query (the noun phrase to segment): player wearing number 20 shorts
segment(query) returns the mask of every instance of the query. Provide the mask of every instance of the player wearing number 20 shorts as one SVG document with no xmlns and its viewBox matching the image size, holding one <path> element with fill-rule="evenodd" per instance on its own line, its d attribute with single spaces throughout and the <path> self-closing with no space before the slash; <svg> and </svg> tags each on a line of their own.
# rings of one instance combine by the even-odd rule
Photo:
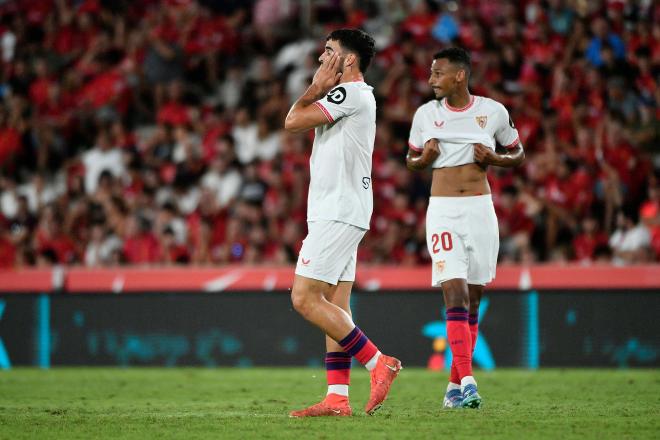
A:
<svg viewBox="0 0 660 440">
<path fill-rule="evenodd" d="M 499 245 L 499 230 L 486 174 L 487 166 L 516 167 L 524 161 L 524 152 L 516 130 L 504 106 L 489 98 L 471 95 L 468 89 L 470 70 L 470 55 L 462 48 L 447 48 L 437 53 L 432 63 L 429 82 L 437 98 L 419 107 L 413 118 L 406 161 L 409 169 L 422 170 L 432 165 L 433 171 L 432 185 L 426 221 L 427 244 L 432 260 L 432 285 L 442 288 L 447 312 L 447 335 L 453 357 L 450 380 L 446 390 L 443 405 L 450 408 L 478 408 L 482 403 L 472 371 L 472 356 L 478 332 L 478 309 L 484 286 L 494 279 Z"/>
</svg>

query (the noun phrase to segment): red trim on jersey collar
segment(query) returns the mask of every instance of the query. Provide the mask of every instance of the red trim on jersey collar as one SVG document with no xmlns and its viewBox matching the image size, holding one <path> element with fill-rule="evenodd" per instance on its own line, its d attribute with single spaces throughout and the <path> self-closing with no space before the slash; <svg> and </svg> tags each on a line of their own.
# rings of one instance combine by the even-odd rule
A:
<svg viewBox="0 0 660 440">
<path fill-rule="evenodd" d="M 451 111 L 456 112 L 461 112 L 465 111 L 471 107 L 474 103 L 475 101 L 475 97 L 476 96 L 472 95 L 471 96 L 469 103 L 465 106 L 461 108 L 456 108 L 451 106 L 445 97 L 444 101 L 443 101 L 446 108 Z"/>
</svg>

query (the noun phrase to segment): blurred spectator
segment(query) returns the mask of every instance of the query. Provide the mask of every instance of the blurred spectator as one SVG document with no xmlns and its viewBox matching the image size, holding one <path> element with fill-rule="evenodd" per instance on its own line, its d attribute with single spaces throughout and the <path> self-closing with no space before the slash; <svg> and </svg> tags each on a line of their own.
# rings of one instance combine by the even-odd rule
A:
<svg viewBox="0 0 660 440">
<path fill-rule="evenodd" d="M 125 170 L 121 151 L 112 145 L 110 136 L 106 131 L 102 131 L 98 134 L 95 146 L 85 153 L 81 159 L 85 167 L 85 189 L 88 194 L 93 194 L 96 190 L 100 179 L 105 172 L 112 176 L 119 178 L 123 177 Z"/>
<path fill-rule="evenodd" d="M 150 21 L 147 33 L 148 44 L 146 48 L 143 64 L 144 73 L 148 82 L 153 85 L 155 103 L 157 108 L 163 100 L 165 84 L 183 78 L 184 56 L 180 39 L 184 21 L 186 17 L 185 12 L 185 2 L 180 6 L 175 2 L 166 1 L 164 7 L 158 7 L 151 11 L 151 15 L 146 18 Z"/>
<path fill-rule="evenodd" d="M 619 35 L 610 31 L 608 22 L 603 16 L 594 18 L 591 28 L 593 36 L 586 49 L 585 55 L 590 63 L 597 67 L 603 66 L 604 61 L 602 55 L 603 47 L 608 46 L 613 51 L 613 58 L 620 60 L 624 58 L 625 54 L 625 46 L 623 41 Z"/>
<path fill-rule="evenodd" d="M 137 264 L 154 263 L 158 261 L 160 249 L 156 236 L 150 230 L 150 225 L 148 221 L 137 216 L 131 216 L 128 220 L 124 239 L 123 252 L 128 264 Z"/>
<path fill-rule="evenodd" d="M 423 223 L 431 175 L 407 171 L 403 158 L 413 110 L 433 96 L 427 84 L 432 55 L 447 45 L 460 45 L 472 51 L 471 91 L 506 103 L 528 155 L 524 166 L 515 170 L 491 169 L 489 178 L 501 231 L 501 262 L 569 261 L 629 263 L 660 260 L 660 225 L 658 179 L 660 172 L 660 6 L 659 2 L 480 1 L 386 0 L 325 2 L 210 2 L 198 0 L 140 0 L 132 2 L 0 2 L 0 50 L 3 72 L 0 76 L 0 267 L 83 263 L 91 267 L 124 264 L 286 264 L 295 262 L 305 233 L 308 172 L 313 133 L 284 134 L 281 124 L 292 101 L 304 91 L 318 67 L 319 39 L 341 26 L 360 26 L 375 36 L 379 50 L 367 75 L 378 102 L 378 125 L 373 161 L 374 212 L 372 226 L 357 254 L 361 262 L 409 265 L 428 262 Z"/>
<path fill-rule="evenodd" d="M 651 248 L 656 261 L 660 255 L 660 188 L 658 188 L 656 180 L 656 183 L 651 184 L 648 189 L 648 198 L 642 205 L 640 209 L 640 217 L 644 226 L 647 228 L 651 236 Z"/>
<path fill-rule="evenodd" d="M 500 258 L 504 261 L 519 261 L 523 252 L 530 246 L 530 241 L 531 235 L 535 227 L 532 219 L 528 217 L 527 209 L 522 200 L 517 198 L 518 192 L 514 186 L 510 186 L 503 189 L 497 201 L 496 210 L 500 232 Z"/>
<path fill-rule="evenodd" d="M 257 155 L 257 145 L 258 127 L 256 123 L 252 121 L 249 112 L 247 108 L 240 108 L 236 114 L 235 125 L 232 134 L 235 141 L 235 153 L 240 163 L 244 165 L 253 161 Z"/>
<path fill-rule="evenodd" d="M 619 265 L 636 263 L 648 261 L 649 257 L 649 249 L 651 242 L 651 236 L 646 226 L 638 222 L 639 216 L 637 212 L 633 210 L 623 210 L 618 212 L 617 217 L 617 225 L 616 229 L 610 238 L 609 243 L 613 251 L 613 263 Z"/>
<path fill-rule="evenodd" d="M 583 219 L 581 225 L 581 231 L 573 240 L 573 245 L 574 259 L 583 264 L 588 264 L 596 260 L 598 256 L 598 252 L 604 247 L 608 245 L 608 240 L 607 235 L 599 230 L 598 221 L 593 216 L 588 216 Z"/>
<path fill-rule="evenodd" d="M 212 160 L 209 170 L 204 175 L 201 180 L 202 187 L 210 189 L 215 197 L 215 202 L 218 208 L 225 208 L 236 198 L 242 185 L 242 178 L 241 174 L 237 169 L 233 167 L 228 157 L 219 156 Z"/>
<path fill-rule="evenodd" d="M 121 250 L 122 244 L 121 240 L 115 235 L 108 233 L 104 225 L 100 223 L 92 226 L 90 239 L 85 250 L 84 263 L 88 266 L 105 266 L 111 264 L 117 252 Z"/>
<path fill-rule="evenodd" d="M 53 205 L 49 205 L 45 209 L 34 235 L 35 246 L 38 255 L 41 259 L 42 263 L 58 264 L 70 264 L 79 261 L 79 253 L 69 231 L 64 229 L 63 220 L 61 216 Z"/>
</svg>

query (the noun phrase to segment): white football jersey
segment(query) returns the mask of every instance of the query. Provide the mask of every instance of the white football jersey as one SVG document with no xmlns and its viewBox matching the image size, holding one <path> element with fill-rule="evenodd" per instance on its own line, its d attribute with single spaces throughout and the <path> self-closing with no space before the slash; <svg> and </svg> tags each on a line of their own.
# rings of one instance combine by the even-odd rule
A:
<svg viewBox="0 0 660 440">
<path fill-rule="evenodd" d="M 334 88 L 323 98 L 315 103 L 321 109 L 328 119 L 328 124 L 316 128 L 310 163 L 310 171 L 311 177 L 308 198 L 308 221 L 323 220 L 332 220 L 347 223 L 368 230 L 373 208 L 373 200 L 371 179 L 372 159 L 376 127 L 376 103 L 371 87 L 361 81 L 340 84 Z"/>
<path fill-rule="evenodd" d="M 451 107 L 445 99 L 430 101 L 419 107 L 414 116 L 408 143 L 410 148 L 419 152 L 423 151 L 425 143 L 429 140 L 435 138 L 439 140 L 440 155 L 433 164 L 433 168 L 453 167 L 470 163 L 474 163 L 474 143 L 480 143 L 494 150 L 497 143 L 507 148 L 512 148 L 518 145 L 519 141 L 518 133 L 505 107 L 497 101 L 484 97 L 472 95 L 469 105 L 459 109 Z"/>
</svg>

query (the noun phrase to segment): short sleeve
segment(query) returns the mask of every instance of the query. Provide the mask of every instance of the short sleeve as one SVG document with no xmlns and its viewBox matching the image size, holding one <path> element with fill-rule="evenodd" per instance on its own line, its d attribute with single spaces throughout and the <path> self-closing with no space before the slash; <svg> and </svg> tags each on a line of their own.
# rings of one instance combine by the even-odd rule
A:
<svg viewBox="0 0 660 440">
<path fill-rule="evenodd" d="M 495 138 L 498 143 L 506 148 L 514 148 L 520 143 L 518 132 L 508 112 L 504 106 L 500 106 L 498 117 L 498 126 L 495 134 Z"/>
<path fill-rule="evenodd" d="M 334 88 L 324 97 L 315 103 L 323 112 L 330 123 L 332 123 L 346 116 L 353 114 L 357 109 L 359 102 L 359 91 L 354 88 L 341 85 Z"/>
<path fill-rule="evenodd" d="M 423 113 L 420 107 L 415 113 L 412 123 L 409 137 L 408 142 L 408 147 L 418 152 L 422 152 L 424 148 L 423 131 Z"/>
</svg>

